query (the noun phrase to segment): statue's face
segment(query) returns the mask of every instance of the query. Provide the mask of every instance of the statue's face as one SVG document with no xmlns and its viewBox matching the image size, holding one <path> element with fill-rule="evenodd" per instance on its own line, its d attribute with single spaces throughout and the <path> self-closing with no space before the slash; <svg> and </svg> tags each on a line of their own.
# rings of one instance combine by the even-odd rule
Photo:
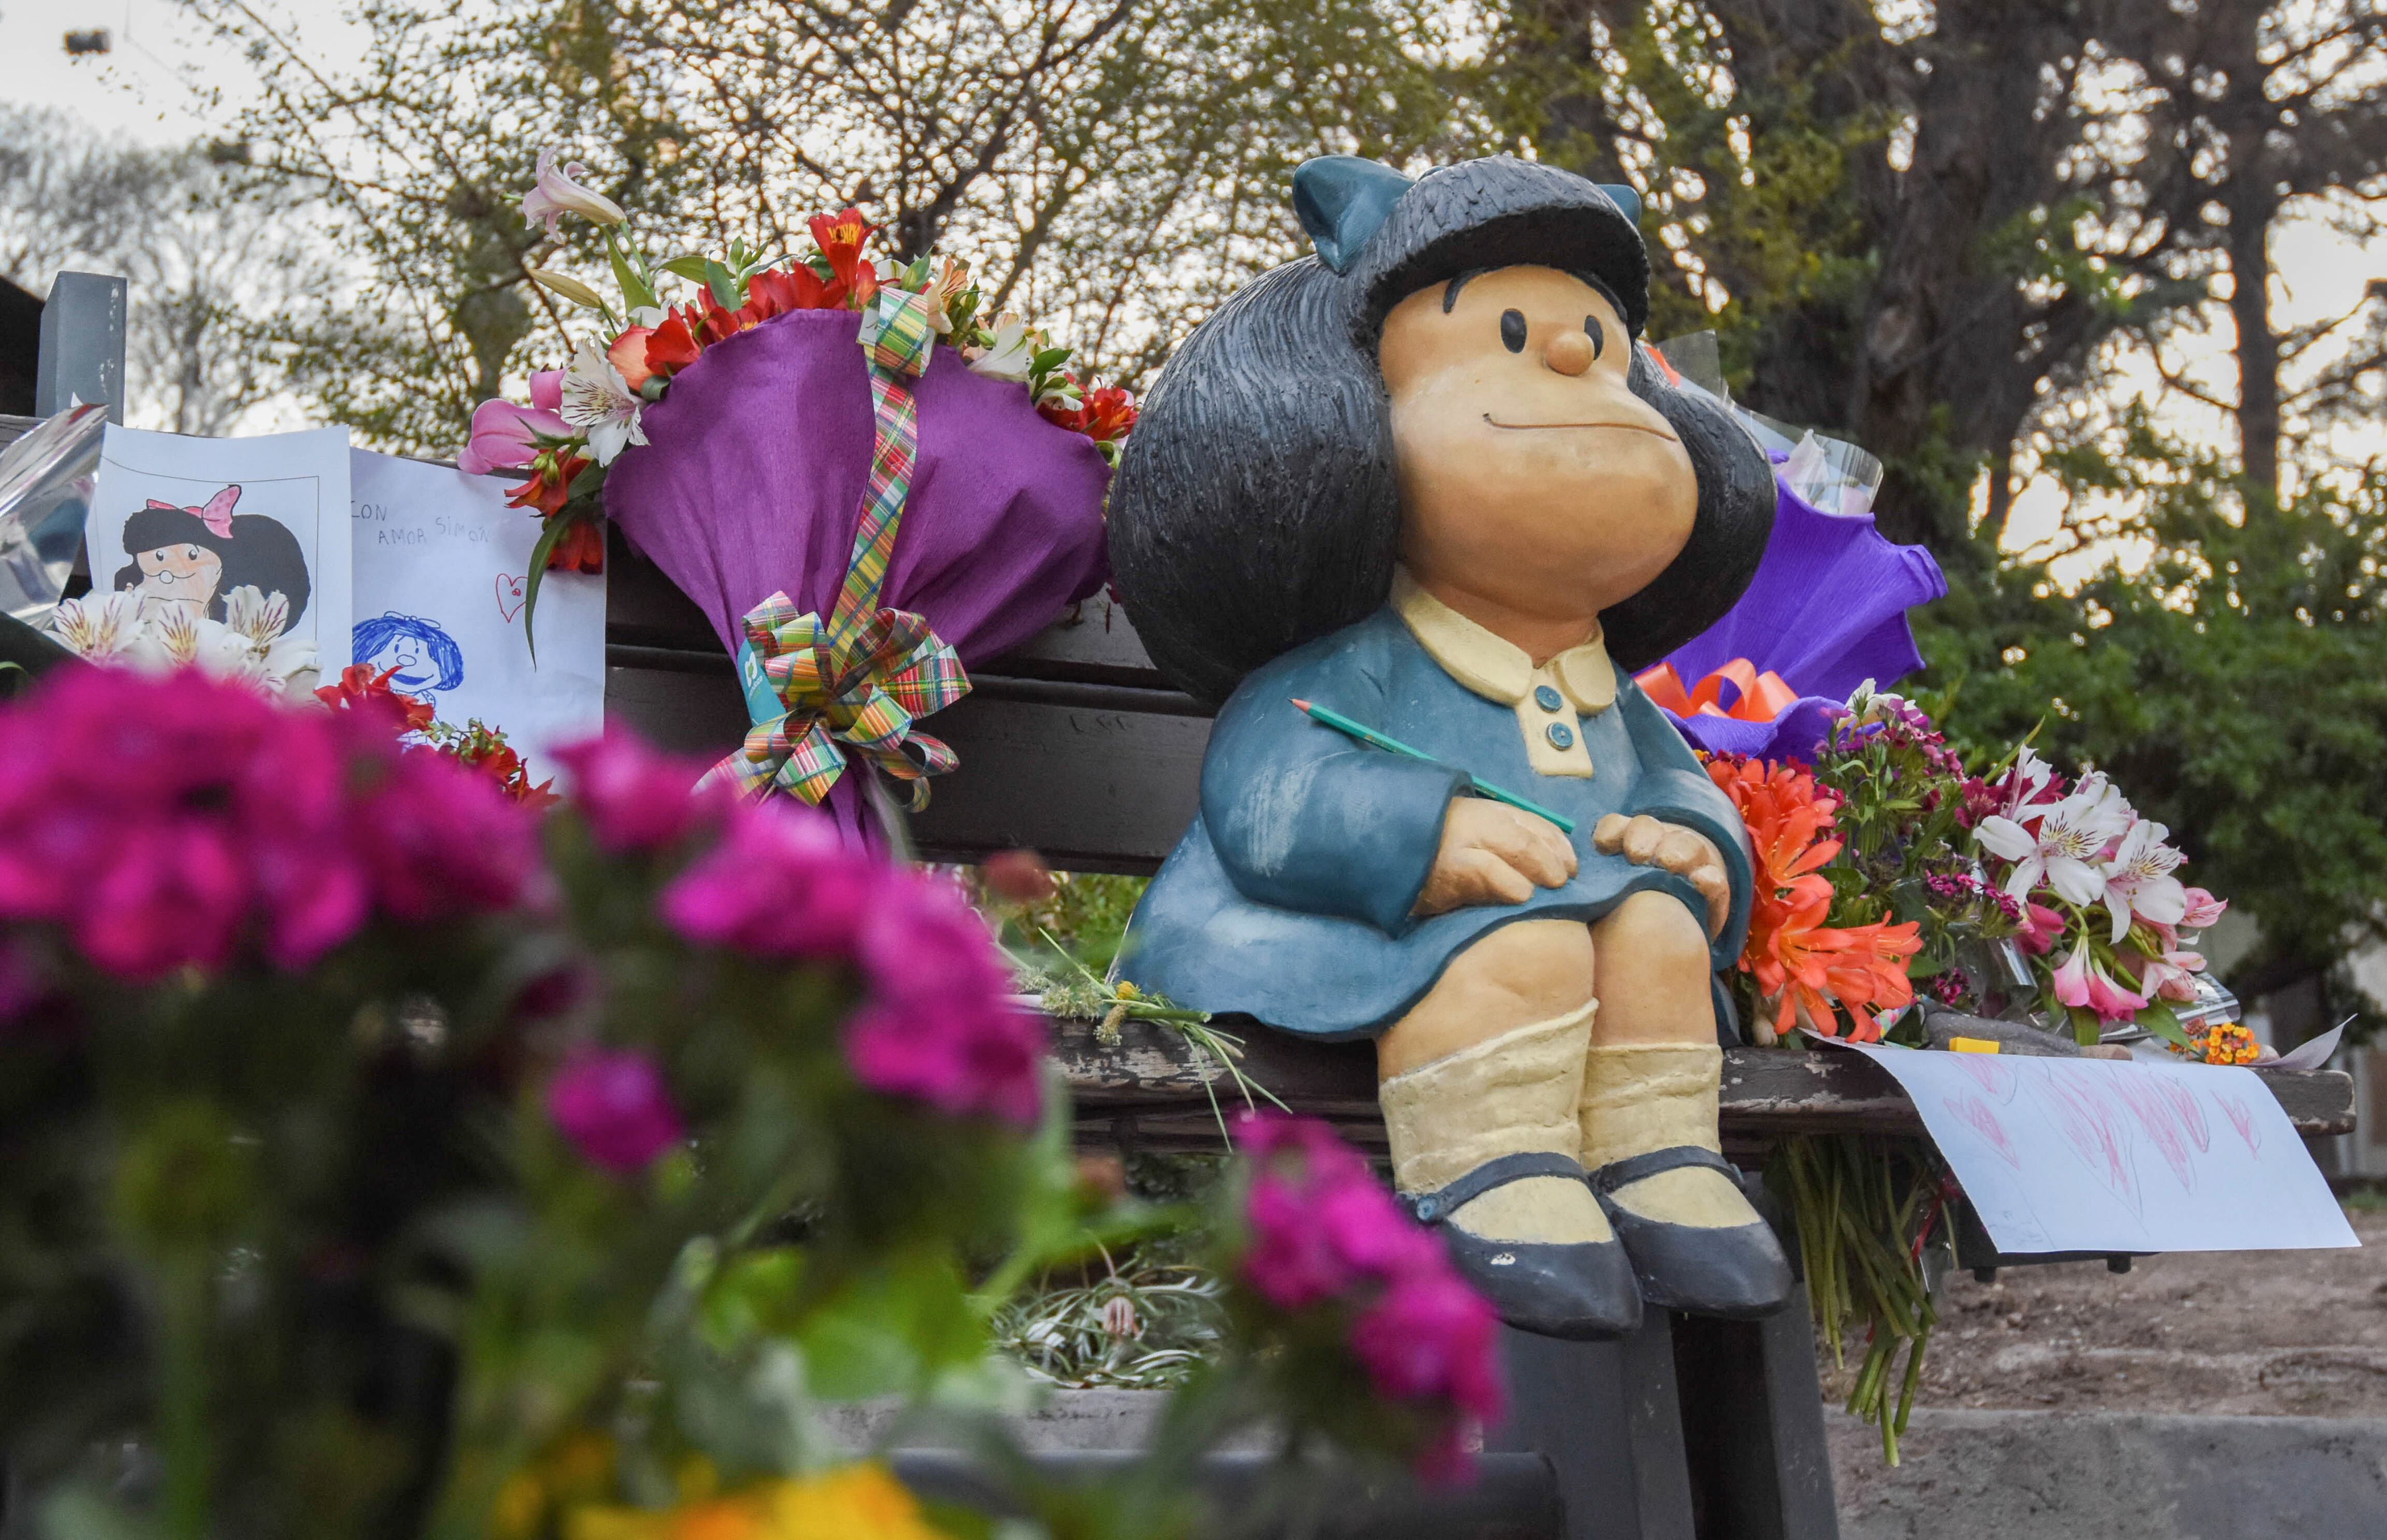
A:
<svg viewBox="0 0 2387 1540">
<path fill-rule="evenodd" d="M 1648 587 L 1684 548 L 1692 531 L 1698 491 L 1690 457 L 1662 415 L 1626 386 L 1631 347 L 1625 326 L 1607 298 L 1582 279 L 1554 269 L 1519 265 L 1464 280 L 1446 310 L 1448 284 L 1438 284 L 1403 299 L 1385 320 L 1378 358 L 1390 396 L 1403 506 L 1401 560 L 1430 588 L 1453 588 L 1524 615 L 1552 621 L 1592 616 Z"/>
</svg>

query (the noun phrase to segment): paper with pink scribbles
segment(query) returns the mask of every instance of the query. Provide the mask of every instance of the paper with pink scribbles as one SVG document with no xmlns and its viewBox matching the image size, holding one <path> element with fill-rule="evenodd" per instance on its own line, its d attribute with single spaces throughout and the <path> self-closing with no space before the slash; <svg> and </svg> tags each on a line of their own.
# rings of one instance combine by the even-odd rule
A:
<svg viewBox="0 0 2387 1540">
<path fill-rule="evenodd" d="M 2343 1214 L 2280 1105 L 2258 1077 L 2245 1067 L 1966 1054 L 1840 1043 L 1883 1066 L 1905 1090 L 1999 1249 L 2010 1255 L 2076 1251 L 2133 1252 L 2292 1249 L 2358 1245 Z"/>
</svg>

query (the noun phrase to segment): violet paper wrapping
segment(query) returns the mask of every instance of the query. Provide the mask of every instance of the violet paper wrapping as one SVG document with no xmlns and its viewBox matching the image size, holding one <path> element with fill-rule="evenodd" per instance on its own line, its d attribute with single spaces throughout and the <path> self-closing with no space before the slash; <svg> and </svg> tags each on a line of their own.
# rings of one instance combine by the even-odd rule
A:
<svg viewBox="0 0 2387 1540">
<path fill-rule="evenodd" d="M 743 642 L 742 615 L 777 590 L 827 618 L 845 575 L 872 460 L 875 418 L 856 314 L 842 309 L 789 312 L 714 346 L 674 377 L 669 393 L 642 415 L 647 446 L 628 448 L 609 471 L 605 509 L 629 542 L 701 607 L 730 653 Z M 972 671 L 1022 644 L 1107 580 L 1103 506 L 1110 472 L 1093 443 L 1037 415 L 1024 385 L 974 374 L 954 349 L 940 344 L 916 384 L 918 453 L 882 597 L 884 606 L 920 612 Z M 876 843 L 876 822 L 865 813 L 866 764 L 852 758 L 823 804 L 847 837 Z M 921 730 L 938 734 L 933 714 Z"/>
<path fill-rule="evenodd" d="M 1774 672 L 1801 697 L 1773 720 L 1754 722 L 1702 713 L 1685 718 L 1667 713 L 1693 746 L 1711 752 L 1808 761 L 1829 732 L 1830 713 L 1869 678 L 1885 688 L 1924 664 L 1906 616 L 1909 608 L 1943 597 L 1948 586 L 1936 560 L 1924 548 L 1895 545 L 1879 533 L 1873 516 L 1823 513 L 1777 477 L 1777 510 L 1768 549 L 1745 594 L 1717 624 L 1667 657 L 1686 689 L 1735 659 L 1747 658 L 1760 673 Z"/>
</svg>

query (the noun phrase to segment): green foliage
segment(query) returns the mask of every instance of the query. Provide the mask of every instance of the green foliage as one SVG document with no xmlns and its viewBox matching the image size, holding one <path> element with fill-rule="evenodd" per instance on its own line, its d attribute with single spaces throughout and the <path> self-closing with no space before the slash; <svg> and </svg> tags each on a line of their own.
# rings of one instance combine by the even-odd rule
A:
<svg viewBox="0 0 2387 1540">
<path fill-rule="evenodd" d="M 2011 741 L 2039 726 L 2038 747 L 2052 760 L 2106 769 L 2143 812 L 2168 825 L 2192 862 L 2189 878 L 2239 903 L 2262 923 L 2266 964 L 2320 968 L 2355 940 L 2379 937 L 2387 899 L 2387 639 L 2381 565 L 2387 557 L 2387 473 L 2317 480 L 2283 508 L 2250 511 L 2222 457 L 2169 442 L 2134 415 L 2121 453 L 2076 452 L 2056 466 L 2070 488 L 2121 495 L 2144 512 L 2111 533 L 2152 542 L 2152 560 L 2135 575 L 2110 564 L 2067 594 L 2043 565 L 2019 563 L 1919 618 L 1932 678 L 1948 692 L 1947 729 L 1978 745 Z"/>
</svg>

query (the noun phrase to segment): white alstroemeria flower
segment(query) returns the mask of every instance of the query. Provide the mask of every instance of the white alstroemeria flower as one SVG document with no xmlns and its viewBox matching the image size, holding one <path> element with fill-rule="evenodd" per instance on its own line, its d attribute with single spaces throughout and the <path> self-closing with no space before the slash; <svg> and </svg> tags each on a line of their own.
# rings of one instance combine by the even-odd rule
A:
<svg viewBox="0 0 2387 1540">
<path fill-rule="evenodd" d="M 625 379 L 596 342 L 583 342 L 561 381 L 562 399 L 560 413 L 566 423 L 582 429 L 599 465 L 610 465 L 628 445 L 647 445 L 640 420 L 646 401 L 627 385 Z"/>
<path fill-rule="evenodd" d="M 142 603 L 138 595 L 126 591 L 65 600 L 58 605 L 50 623 L 50 632 L 65 648 L 85 658 L 102 662 L 123 659 L 137 641 L 143 628 Z"/>
<path fill-rule="evenodd" d="M 940 259 L 940 265 L 932 271 L 923 296 L 927 299 L 931 324 L 940 335 L 949 335 L 953 325 L 949 307 L 970 284 L 967 268 L 950 257 Z"/>
<path fill-rule="evenodd" d="M 576 181 L 587 174 L 586 168 L 577 162 L 556 169 L 557 151 L 551 147 L 541 151 L 537 157 L 535 185 L 522 197 L 522 211 L 527 222 L 544 221 L 549 240 L 557 238 L 559 219 L 566 213 L 576 214 L 600 225 L 619 225 L 625 220 L 621 207 Z"/>
<path fill-rule="evenodd" d="M 1035 340 L 1026 323 L 1016 315 L 1006 312 L 998 318 L 993 333 L 993 344 L 968 365 L 972 371 L 990 377 L 1025 384 L 1029 377 L 1031 360 L 1036 348 Z"/>
<path fill-rule="evenodd" d="M 2054 777 L 2053 768 L 2027 746 L 2020 751 L 2005 782 L 2005 811 L 2009 816 L 2022 817 L 2027 822 L 2040 815 L 2031 805 Z M 2017 811 L 2032 809 L 2027 814 Z"/>
<path fill-rule="evenodd" d="M 2103 900 L 2107 880 L 2101 864 L 2106 847 L 2128 831 L 2133 817 L 2125 801 L 2102 772 L 2086 776 L 2069 796 L 2043 810 L 2033 830 L 2002 814 L 1984 818 L 1975 831 L 1977 841 L 1989 852 L 2015 865 L 2004 890 L 2017 901 L 2025 901 L 2042 879 L 2068 903 L 2085 906 Z"/>
<path fill-rule="evenodd" d="M 318 648 L 310 639 L 286 635 L 289 613 L 288 599 L 283 592 L 262 593 L 255 587 L 243 585 L 225 594 L 226 630 L 243 643 L 243 651 L 229 668 L 233 675 L 288 695 L 302 682 L 309 688 L 320 669 Z"/>
<path fill-rule="evenodd" d="M 2184 859 L 2182 852 L 2165 842 L 2168 830 L 2164 824 L 2141 819 L 2130 827 L 2112 858 L 2103 864 L 2106 904 L 2112 915 L 2112 941 L 2118 946 L 2129 930 L 2133 915 L 2162 925 L 2177 926 L 2187 914 L 2186 889 L 2173 874 Z"/>
<path fill-rule="evenodd" d="M 269 597 L 253 585 L 234 587 L 224 595 L 225 625 L 258 648 L 270 646 L 288 626 L 289 604 L 285 595 L 277 590 Z"/>
</svg>

